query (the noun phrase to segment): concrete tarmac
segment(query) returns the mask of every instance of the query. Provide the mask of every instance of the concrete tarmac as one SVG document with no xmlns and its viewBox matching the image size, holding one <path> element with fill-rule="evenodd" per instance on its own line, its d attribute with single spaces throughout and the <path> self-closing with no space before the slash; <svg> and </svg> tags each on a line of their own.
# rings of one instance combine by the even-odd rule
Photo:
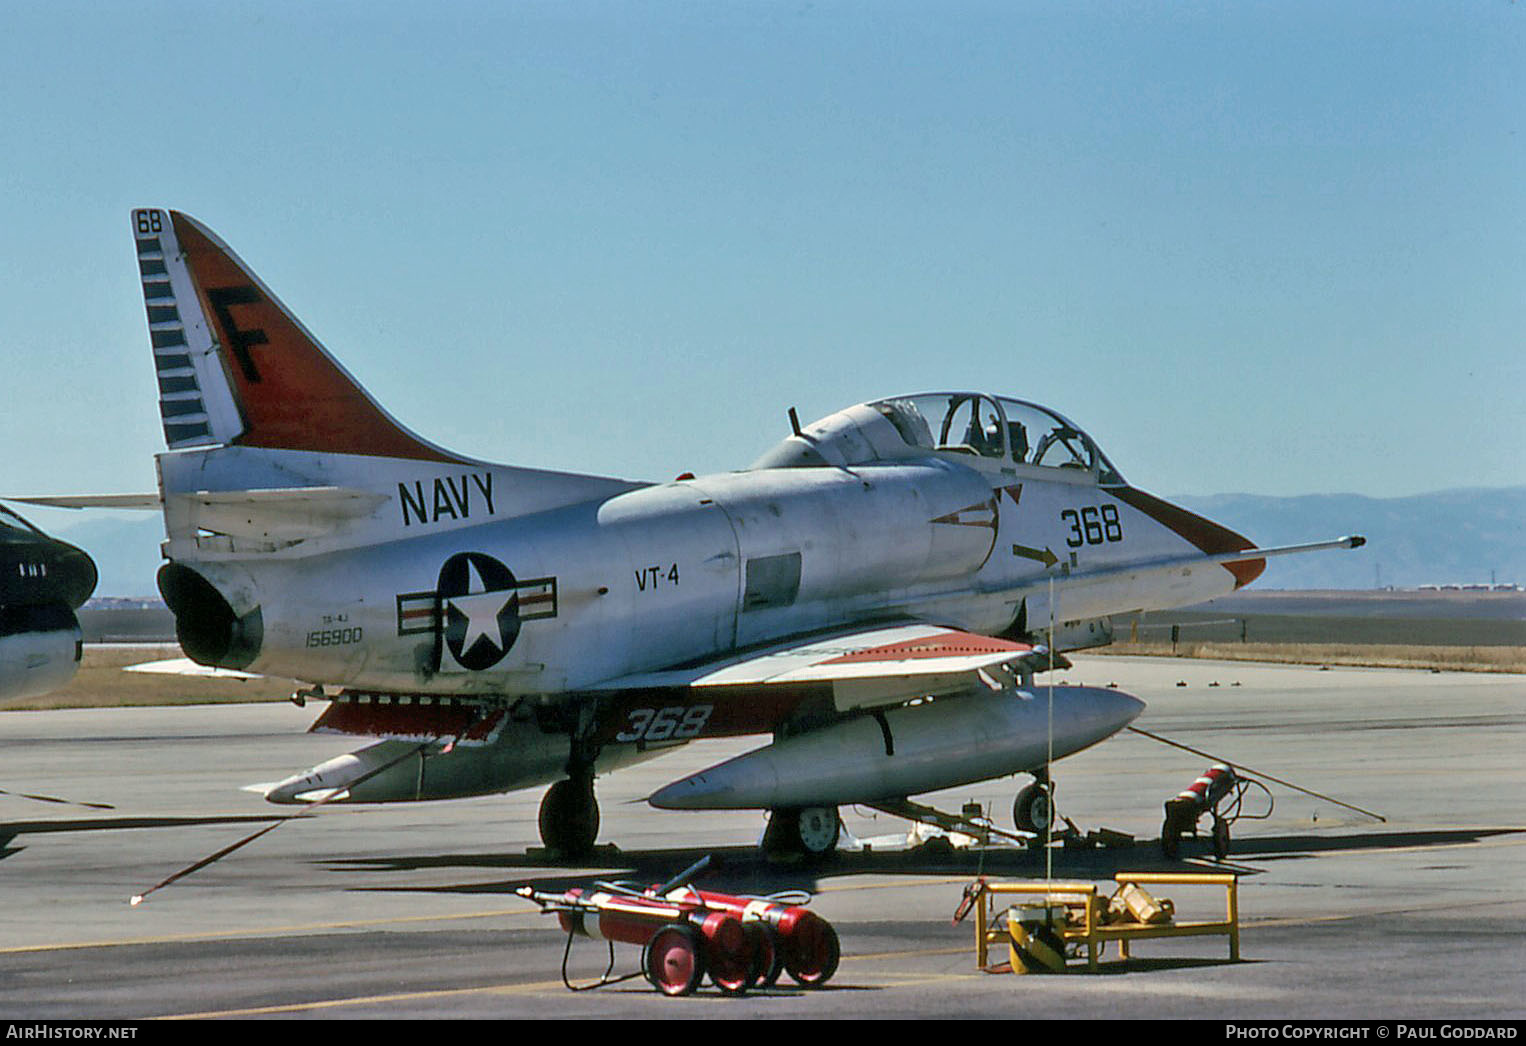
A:
<svg viewBox="0 0 1526 1046">
<path fill-rule="evenodd" d="M 755 855 L 761 813 L 659 813 L 640 801 L 661 785 L 762 741 L 702 742 L 599 781 L 605 847 L 585 866 L 557 864 L 539 851 L 536 790 L 482 799 L 385 807 L 328 808 L 294 821 L 131 907 L 128 898 L 288 812 L 239 787 L 278 778 L 357 745 L 304 732 L 316 709 L 271 705 L 0 713 L 0 876 L 6 904 L 0 923 L 0 1018 L 15 1020 L 201 1017 L 397 1018 L 906 1018 L 1519 1019 L 1526 1015 L 1526 683 L 1524 677 L 1080 656 L 1065 679 L 1095 685 L 1116 684 L 1150 703 L 1138 726 L 1385 815 L 1385 824 L 1276 785 L 1270 817 L 1235 824 L 1229 864 L 1241 878 L 1242 961 L 1231 964 L 1223 937 L 1140 942 L 1126 963 L 1109 950 L 1101 975 L 1002 977 L 975 969 L 972 923 L 949 924 L 963 887 L 981 873 L 999 879 L 1110 880 L 1115 870 L 1213 870 L 1204 843 L 1187 842 L 1181 862 L 1166 862 L 1157 845 L 1164 801 L 1191 782 L 1210 761 L 1128 733 L 1057 765 L 1059 810 L 1083 829 L 1106 827 L 1136 835 L 1135 848 L 1050 853 L 995 849 L 938 854 L 905 849 L 906 822 L 845 808 L 847 830 L 875 845 L 815 869 L 770 865 Z M 805 886 L 842 938 L 842 968 L 823 991 L 786 987 L 730 999 L 708 987 L 688 999 L 664 999 L 638 979 L 593 991 L 569 992 L 560 979 L 566 936 L 512 891 L 524 882 L 555 890 L 601 877 L 657 881 L 709 853 L 717 865 L 701 884 L 747 893 Z M 1017 778 L 956 789 L 925 799 L 946 809 L 979 800 L 1006 825 Z M 568 960 L 573 979 L 596 979 L 609 962 L 604 944 L 577 939 Z M 1162 888 L 1185 918 L 1221 913 L 1222 892 Z M 109 810 L 21 799 L 20 792 L 112 805 Z M 639 950 L 617 945 L 616 972 L 634 970 Z M 1246 813 L 1267 809 L 1253 793 Z"/>
</svg>

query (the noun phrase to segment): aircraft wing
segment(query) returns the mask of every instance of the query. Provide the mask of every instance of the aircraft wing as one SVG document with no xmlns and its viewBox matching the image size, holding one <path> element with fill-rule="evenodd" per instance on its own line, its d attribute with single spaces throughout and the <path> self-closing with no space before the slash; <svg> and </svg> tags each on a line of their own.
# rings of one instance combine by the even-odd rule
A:
<svg viewBox="0 0 1526 1046">
<path fill-rule="evenodd" d="M 1015 675 L 1048 667 L 1049 655 L 1045 648 L 934 625 L 902 623 L 804 636 L 680 668 L 610 679 L 580 692 L 586 697 L 602 698 L 607 710 L 600 740 L 658 742 L 770 732 L 803 706 L 826 712 L 895 706 L 914 698 L 962 693 L 973 688 L 992 689 L 1015 683 Z M 506 711 L 478 697 L 415 699 L 348 690 L 336 696 L 311 731 L 414 741 L 451 737 L 468 747 L 491 741 L 506 721 Z M 686 727 L 658 716 L 662 707 L 671 714 L 699 707 Z M 646 730 L 666 723 L 661 738 Z"/>
<path fill-rule="evenodd" d="M 592 691 L 687 691 L 739 697 L 749 692 L 762 696 L 771 691 L 808 689 L 830 693 L 837 711 L 897 704 L 914 697 L 950 694 L 999 683 L 992 674 L 1046 668 L 1049 654 L 1041 647 L 935 625 L 902 623 L 857 630 L 807 636 L 678 669 L 631 675 L 598 684 Z"/>
</svg>

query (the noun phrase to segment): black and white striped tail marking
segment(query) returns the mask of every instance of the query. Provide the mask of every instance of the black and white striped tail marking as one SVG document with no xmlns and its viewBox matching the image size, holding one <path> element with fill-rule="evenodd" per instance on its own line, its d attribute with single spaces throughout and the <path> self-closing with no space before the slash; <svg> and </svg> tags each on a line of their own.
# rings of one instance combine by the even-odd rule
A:
<svg viewBox="0 0 1526 1046">
<path fill-rule="evenodd" d="M 186 331 L 167 263 L 165 245 L 167 239 L 173 243 L 168 214 L 157 210 L 139 210 L 134 212 L 136 248 L 159 390 L 159 405 L 167 445 L 171 449 L 215 443 L 208 414 L 192 361 Z"/>
</svg>

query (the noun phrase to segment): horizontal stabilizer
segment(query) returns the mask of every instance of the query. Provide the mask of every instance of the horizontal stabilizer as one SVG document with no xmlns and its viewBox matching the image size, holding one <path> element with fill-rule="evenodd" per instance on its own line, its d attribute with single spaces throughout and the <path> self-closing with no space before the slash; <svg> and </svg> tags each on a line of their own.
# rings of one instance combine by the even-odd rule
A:
<svg viewBox="0 0 1526 1046">
<path fill-rule="evenodd" d="M 134 494 L 62 495 L 11 497 L 0 498 L 2 500 L 52 507 L 75 509 L 95 508 L 100 509 L 159 510 L 162 503 L 158 493 Z"/>
<path fill-rule="evenodd" d="M 125 667 L 125 671 L 142 673 L 211 678 L 247 680 L 264 678 L 262 676 L 235 670 L 197 664 L 188 658 L 174 658 L 142 663 Z"/>
<path fill-rule="evenodd" d="M 282 542 L 296 542 L 331 532 L 348 521 L 366 518 L 390 500 L 386 495 L 365 490 L 337 487 L 304 487 L 231 491 L 202 491 L 170 495 L 174 501 L 190 509 L 190 521 L 197 529 L 233 537 Z"/>
</svg>

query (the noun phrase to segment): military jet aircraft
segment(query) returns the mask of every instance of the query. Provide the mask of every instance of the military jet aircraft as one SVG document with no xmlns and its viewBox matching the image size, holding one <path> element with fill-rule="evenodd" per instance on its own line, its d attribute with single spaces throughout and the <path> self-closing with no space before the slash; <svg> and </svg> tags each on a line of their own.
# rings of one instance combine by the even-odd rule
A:
<svg viewBox="0 0 1526 1046">
<path fill-rule="evenodd" d="M 205 665 L 298 678 L 320 684 L 299 694 L 330 700 L 313 729 L 372 738 L 375 744 L 262 788 L 271 802 L 382 802 L 480 795 L 550 783 L 538 824 L 547 847 L 570 855 L 589 849 L 599 833 L 594 776 L 703 738 L 772 733 L 772 744 L 658 790 L 657 807 L 769 809 L 771 845 L 821 855 L 838 843 L 838 805 L 864 803 L 904 811 L 915 794 L 1024 771 L 1036 777 L 1014 804 L 1018 828 L 1034 831 L 1049 819 L 1047 764 L 1107 738 L 1140 714 L 1141 701 L 1109 689 L 1033 686 L 1032 675 L 1064 651 L 1110 641 L 1111 615 L 1197 603 L 1251 582 L 1271 555 L 1360 544 L 1359 537 L 1272 550 L 1132 487 L 1076 423 L 1035 403 L 968 390 L 875 399 L 801 425 L 745 470 L 656 484 L 474 461 L 423 440 L 389 417 L 231 250 L 200 222 L 172 210 L 138 209 L 132 220 L 168 451 L 157 458 L 167 539 L 159 583 L 188 657 Z"/>
<path fill-rule="evenodd" d="M 0 506 L 0 698 L 34 697 L 58 688 L 73 678 L 82 655 L 82 634 L 75 612 L 91 596 L 97 581 L 96 565 L 83 550 L 48 536 L 10 509 Z"/>
</svg>

